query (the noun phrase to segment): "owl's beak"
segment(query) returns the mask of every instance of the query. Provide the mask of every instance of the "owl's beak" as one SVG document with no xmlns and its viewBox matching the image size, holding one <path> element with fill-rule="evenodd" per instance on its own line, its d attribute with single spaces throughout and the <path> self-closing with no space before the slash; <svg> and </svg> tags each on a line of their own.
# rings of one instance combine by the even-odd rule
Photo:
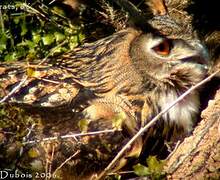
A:
<svg viewBox="0 0 220 180">
<path fill-rule="evenodd" d="M 189 62 L 196 63 L 203 66 L 207 68 L 208 66 L 208 59 L 207 59 L 200 55 L 198 55 L 196 56 L 190 57 L 189 59 L 187 58 L 182 60 L 184 63 L 184 61 L 187 62 L 185 61 Z"/>
<path fill-rule="evenodd" d="M 209 60 L 209 55 L 207 49 L 204 47 L 205 46 L 200 43 L 202 42 L 192 42 L 191 44 L 193 48 L 192 52 L 189 52 L 188 57 L 186 57 L 180 60 L 183 62 L 188 62 L 195 63 L 201 66 L 204 70 L 208 70 Z M 191 54 L 190 56 L 189 54 Z"/>
<path fill-rule="evenodd" d="M 194 57 L 193 58 L 196 63 L 206 66 L 208 66 L 209 60 L 209 55 L 207 50 L 205 46 L 199 41 L 195 41 L 191 43 L 191 44 L 196 52 Z"/>
</svg>

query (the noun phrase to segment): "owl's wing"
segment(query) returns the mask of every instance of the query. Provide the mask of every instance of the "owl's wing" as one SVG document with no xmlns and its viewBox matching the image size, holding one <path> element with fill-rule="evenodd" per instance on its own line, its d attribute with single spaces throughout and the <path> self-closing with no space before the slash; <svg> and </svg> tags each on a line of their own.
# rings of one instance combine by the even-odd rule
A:
<svg viewBox="0 0 220 180">
<path fill-rule="evenodd" d="M 0 64 L 0 92 L 1 102 L 8 102 L 18 104 L 24 104 L 33 106 L 46 107 L 53 107 L 62 106 L 68 103 L 77 96 L 80 86 L 74 79 L 72 74 L 61 68 L 50 65 L 42 65 L 34 64 L 36 65 L 27 66 L 27 63 L 21 62 L 6 64 Z"/>
<path fill-rule="evenodd" d="M 118 59 L 113 57 L 117 54 L 126 49 L 129 43 L 127 41 L 129 33 L 132 39 L 136 32 L 132 29 L 127 29 L 129 30 L 120 31 L 103 39 L 101 39 L 93 43 L 87 43 L 78 48 L 75 48 L 74 51 L 70 51 L 57 58 L 53 58 L 43 61 L 36 61 L 28 65 L 24 62 L 14 62 L 9 64 L 4 63 L 0 64 L 0 102 L 12 102 L 18 104 L 27 104 L 32 106 L 45 107 L 53 107 L 62 106 L 71 102 L 78 95 L 80 90 L 80 95 L 87 96 L 91 92 L 87 92 L 87 90 L 96 92 L 100 91 L 104 92 L 112 88 L 107 84 L 112 84 L 111 81 L 114 67 L 116 67 Z"/>
</svg>

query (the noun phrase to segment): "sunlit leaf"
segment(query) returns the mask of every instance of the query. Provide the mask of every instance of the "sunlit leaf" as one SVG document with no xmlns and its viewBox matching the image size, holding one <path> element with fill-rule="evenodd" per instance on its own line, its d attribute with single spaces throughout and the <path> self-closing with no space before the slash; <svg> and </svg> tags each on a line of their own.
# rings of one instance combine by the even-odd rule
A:
<svg viewBox="0 0 220 180">
<path fill-rule="evenodd" d="M 0 52 L 1 52 L 6 49 L 6 44 L 0 44 Z"/>
<path fill-rule="evenodd" d="M 35 75 L 35 69 L 30 67 L 28 67 L 26 71 L 27 76 L 30 77 L 34 77 Z"/>
<path fill-rule="evenodd" d="M 0 52 L 6 49 L 7 39 L 8 39 L 5 33 L 1 33 L 0 36 Z"/>
<path fill-rule="evenodd" d="M 156 156 L 149 156 L 147 159 L 147 164 L 151 172 L 161 172 L 163 170 L 164 162 L 165 161 L 157 160 Z"/>
<path fill-rule="evenodd" d="M 83 119 L 78 122 L 78 126 L 81 132 L 87 132 L 89 123 L 89 121 L 85 119 Z"/>
<path fill-rule="evenodd" d="M 37 52 L 33 49 L 31 49 L 27 55 L 27 57 L 26 55 L 27 60 L 31 60 L 36 58 L 36 54 Z"/>
<path fill-rule="evenodd" d="M 18 47 L 16 48 L 17 52 L 16 50 L 17 53 L 16 58 L 20 58 L 26 56 L 27 51 L 26 51 L 24 47 Z"/>
<path fill-rule="evenodd" d="M 146 166 L 142 165 L 139 163 L 138 164 L 133 166 L 133 167 L 135 174 L 137 174 L 139 176 L 145 176 L 150 175 L 150 171 L 149 170 Z"/>
<path fill-rule="evenodd" d="M 23 21 L 21 25 L 21 36 L 23 36 L 28 32 L 27 25 L 25 21 Z"/>
<path fill-rule="evenodd" d="M 8 53 L 4 58 L 4 60 L 10 62 L 8 61 L 12 61 L 16 60 L 16 52 L 12 52 L 14 53 Z"/>
<path fill-rule="evenodd" d="M 65 35 L 61 33 L 57 32 L 54 33 L 56 41 L 59 42 L 64 40 L 65 39 Z"/>
<path fill-rule="evenodd" d="M 32 38 L 34 43 L 38 43 L 41 39 L 41 38 L 40 34 L 34 33 L 32 33 Z"/>
<path fill-rule="evenodd" d="M 123 122 L 126 118 L 126 116 L 124 112 L 121 112 L 117 114 L 112 120 L 112 124 L 113 128 L 118 129 L 116 130 L 120 130 L 122 127 Z"/>
<path fill-rule="evenodd" d="M 57 55 L 63 53 L 61 52 L 66 52 L 68 50 L 64 47 L 59 47 L 54 49 L 53 50 L 52 55 Z"/>
<path fill-rule="evenodd" d="M 113 177 L 117 180 L 121 180 L 121 175 L 117 174 Z"/>
<path fill-rule="evenodd" d="M 8 40 L 7 35 L 6 33 L 1 33 L 0 36 L 0 40 L 1 44 L 6 44 L 7 42 L 7 38 Z"/>
<path fill-rule="evenodd" d="M 54 35 L 50 34 L 48 34 L 42 38 L 44 46 L 45 45 L 51 45 L 55 40 L 55 39 Z"/>
<path fill-rule="evenodd" d="M 80 32 L 79 31 L 78 38 L 79 36 L 79 41 L 82 42 L 85 38 L 85 34 L 84 34 Z"/>
<path fill-rule="evenodd" d="M 30 49 L 34 48 L 36 45 L 35 43 L 29 40 L 26 40 L 25 42 L 29 48 Z"/>
</svg>

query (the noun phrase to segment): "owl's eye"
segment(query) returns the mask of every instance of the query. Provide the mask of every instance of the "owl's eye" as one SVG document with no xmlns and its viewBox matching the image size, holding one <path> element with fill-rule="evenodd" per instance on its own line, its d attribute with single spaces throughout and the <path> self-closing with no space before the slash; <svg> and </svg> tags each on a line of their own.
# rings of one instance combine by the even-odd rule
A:
<svg viewBox="0 0 220 180">
<path fill-rule="evenodd" d="M 152 48 L 157 54 L 164 56 L 168 56 L 170 53 L 172 46 L 172 44 L 170 40 L 166 39 L 164 40 L 159 44 Z"/>
</svg>

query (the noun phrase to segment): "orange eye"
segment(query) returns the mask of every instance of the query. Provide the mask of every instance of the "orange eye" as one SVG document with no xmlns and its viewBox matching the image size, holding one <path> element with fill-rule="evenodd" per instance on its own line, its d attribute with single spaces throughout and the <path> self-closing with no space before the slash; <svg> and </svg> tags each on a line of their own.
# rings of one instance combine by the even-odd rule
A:
<svg viewBox="0 0 220 180">
<path fill-rule="evenodd" d="M 158 45 L 152 48 L 157 54 L 165 56 L 169 55 L 171 50 L 171 42 L 170 41 L 166 39 L 167 40 L 165 40 Z"/>
</svg>

